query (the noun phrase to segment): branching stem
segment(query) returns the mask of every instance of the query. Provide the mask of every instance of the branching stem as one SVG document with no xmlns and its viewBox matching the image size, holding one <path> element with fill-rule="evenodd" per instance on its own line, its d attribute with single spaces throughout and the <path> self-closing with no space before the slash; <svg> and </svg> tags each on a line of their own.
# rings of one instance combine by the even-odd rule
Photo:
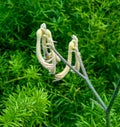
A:
<svg viewBox="0 0 120 127">
<path fill-rule="evenodd" d="M 67 68 L 64 72 L 64 74 L 66 74 L 68 70 L 68 67 L 74 71 L 77 75 L 83 78 L 86 82 L 88 86 L 93 93 L 96 98 L 97 99 L 99 103 L 101 108 L 105 111 L 106 116 L 105 121 L 106 119 L 106 127 L 110 127 L 110 112 L 112 108 L 113 104 L 118 93 L 120 88 L 120 80 L 119 78 L 118 83 L 114 91 L 110 101 L 108 105 L 109 106 L 106 106 L 102 99 L 97 92 L 91 82 L 88 76 L 81 57 L 80 52 L 77 52 L 77 57 L 76 59 L 80 66 L 77 67 L 81 67 L 82 74 L 81 71 L 80 73 L 78 68 L 78 70 L 70 64 L 71 62 L 71 56 L 69 56 L 70 60 L 69 58 L 68 61 L 63 58 L 55 48 L 53 45 L 53 43 L 47 43 L 46 47 L 48 45 L 50 46 L 48 47 L 52 50 L 51 51 L 55 52 L 52 54 L 56 54 L 53 56 L 56 56 L 57 60 L 59 58 L 68 66 L 66 66 Z M 76 50 L 78 51 L 78 40 L 76 36 L 72 36 L 74 37 L 72 41 L 69 43 L 71 44 L 70 47 L 71 47 L 70 49 L 76 46 Z M 63 73 L 60 73 L 55 76 L 59 79 L 58 77 L 61 77 L 61 74 L 64 78 Z M 53 38 L 49 39 L 51 36 L 48 38 L 48 36 L 45 37 L 47 38 L 49 42 L 53 42 L 53 39 L 51 39 Z M 40 46 L 38 45 L 37 46 L 38 51 L 37 49 L 38 52 Z M 49 66 L 43 66 L 46 67 L 49 71 L 49 67 L 48 69 Z M 44 63 L 46 64 L 42 64 L 45 65 L 51 65 L 47 63 Z M 73 43 L 74 40 L 77 43 Z M 43 59 L 41 60 L 40 58 L 40 61 L 43 61 Z M 41 40 L 39 39 L 37 38 L 37 40 Z M 44 24 L 45 23 L 41 24 L 44 25 Z M 40 31 L 36 32 L 39 33 L 39 32 Z M 43 42 L 45 41 L 44 39 Z M 41 53 L 40 55 L 42 56 Z M 36 43 L 38 44 L 40 43 Z M 57 81 L 56 79 L 55 81 Z M 57 57 L 58 55 L 58 58 Z"/>
<path fill-rule="evenodd" d="M 69 66 L 72 70 L 78 74 L 78 76 L 82 77 L 86 82 L 87 82 L 88 86 L 94 94 L 99 102 L 101 107 L 102 107 L 104 111 L 107 109 L 107 108 L 103 101 L 99 95 L 96 91 L 92 84 L 91 83 L 88 77 L 84 67 L 83 64 L 82 65 L 85 75 L 85 76 L 81 73 L 78 71 L 67 62 L 56 50 L 55 48 L 50 45 L 51 49 L 58 55 L 63 62 Z M 81 63 L 82 63 L 82 59 L 81 58 Z"/>
<path fill-rule="evenodd" d="M 49 45 L 52 50 L 56 53 L 63 62 L 67 65 L 77 74 L 78 74 L 78 76 L 82 77 L 87 83 L 88 86 L 91 90 L 95 96 L 99 103 L 102 109 L 105 111 L 106 116 L 105 120 L 106 118 L 106 127 L 110 127 L 110 112 L 112 108 L 113 104 L 118 93 L 120 88 L 120 79 L 119 79 L 116 87 L 114 91 L 108 106 L 105 105 L 105 104 L 95 89 L 92 84 L 91 81 L 90 81 L 86 71 L 80 55 L 79 54 L 79 58 L 80 62 L 79 60 L 83 74 L 78 71 L 65 60 L 56 50 L 52 45 Z"/>
</svg>

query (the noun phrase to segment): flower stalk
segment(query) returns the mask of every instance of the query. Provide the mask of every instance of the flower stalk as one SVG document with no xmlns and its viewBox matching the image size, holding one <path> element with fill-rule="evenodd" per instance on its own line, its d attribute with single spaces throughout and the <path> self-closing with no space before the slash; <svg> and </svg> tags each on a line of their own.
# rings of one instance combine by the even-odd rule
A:
<svg viewBox="0 0 120 127">
<path fill-rule="evenodd" d="M 46 28 L 46 24 L 44 23 L 43 23 L 40 28 L 37 32 L 37 38 L 36 51 L 39 62 L 43 65 L 42 66 L 46 68 L 50 73 L 55 74 L 55 80 L 53 81 L 58 81 L 64 78 L 70 70 L 70 69 L 81 77 L 85 80 L 88 86 L 93 93 L 96 98 L 97 99 L 99 103 L 101 108 L 105 111 L 106 117 L 106 127 L 110 127 L 110 112 L 112 108 L 113 104 L 118 93 L 120 88 L 120 78 L 117 85 L 114 91 L 110 101 L 107 107 L 104 102 L 95 89 L 90 80 L 87 74 L 86 70 L 82 61 L 81 55 L 78 48 L 78 38 L 74 35 L 73 34 L 72 39 L 69 43 L 68 50 L 68 57 L 66 61 L 60 54 L 59 54 L 55 48 L 53 38 L 52 40 L 52 35 L 50 31 Z M 66 65 L 63 71 L 62 71 L 57 74 L 56 73 L 56 64 L 61 61 L 60 60 L 64 62 Z M 72 66 L 72 55 L 73 51 L 75 54 L 75 66 Z M 44 57 L 42 56 L 41 49 L 41 43 L 42 41 L 42 46 Z M 80 72 L 79 73 L 80 67 L 82 72 Z"/>
</svg>

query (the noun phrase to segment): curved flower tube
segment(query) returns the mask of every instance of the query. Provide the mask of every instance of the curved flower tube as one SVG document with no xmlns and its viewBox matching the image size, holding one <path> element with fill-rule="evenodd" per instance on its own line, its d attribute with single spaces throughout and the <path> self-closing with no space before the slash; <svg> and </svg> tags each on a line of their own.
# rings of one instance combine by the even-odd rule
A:
<svg viewBox="0 0 120 127">
<path fill-rule="evenodd" d="M 45 23 L 43 23 L 40 28 L 41 29 L 38 29 L 36 33 L 37 37 L 36 50 L 37 57 L 39 61 L 42 65 L 44 67 L 51 73 L 54 74 L 56 70 L 56 62 L 51 63 L 47 63 L 42 56 L 41 49 L 41 43 L 40 43 L 42 38 L 44 34 L 43 29 L 46 29 L 46 27 Z M 45 51 L 46 53 L 46 49 L 44 49 Z"/>
<path fill-rule="evenodd" d="M 78 40 L 76 36 L 74 35 L 72 36 L 72 40 L 69 44 L 68 53 L 68 63 L 71 64 L 72 60 L 72 53 L 74 50 L 75 53 L 75 57 L 76 55 L 75 60 L 76 58 L 75 66 L 75 67 L 78 71 L 80 68 L 80 64 L 77 56 L 79 55 L 78 48 Z M 60 80 L 65 77 L 68 72 L 69 72 L 70 68 L 66 65 L 66 66 L 63 71 L 55 75 L 55 80 L 53 81 L 57 81 Z"/>
<path fill-rule="evenodd" d="M 80 53 L 78 47 L 78 39 L 74 34 L 72 37 L 74 41 L 74 45 L 75 55 L 75 69 L 79 71 L 80 69 L 80 63 L 79 59 Z"/>
<path fill-rule="evenodd" d="M 44 58 L 48 60 L 49 59 L 52 57 L 50 52 L 48 52 L 47 46 L 48 38 L 52 38 L 51 32 L 46 28 L 46 23 L 45 25 L 45 23 L 41 24 L 45 26 L 45 27 L 42 27 L 41 29 L 43 34 L 42 39 L 42 47 L 44 55 Z"/>
<path fill-rule="evenodd" d="M 52 59 L 52 54 L 56 55 L 55 56 L 56 61 L 57 63 L 61 61 L 59 57 L 55 54 L 51 48 L 49 48 L 48 43 L 51 44 L 55 49 L 54 44 L 55 41 L 53 41 L 51 31 L 48 29 L 42 29 L 43 34 L 42 39 L 42 45 L 45 58 L 50 62 L 51 59 L 52 61 L 51 57 Z M 47 51 L 50 50 L 49 52 Z"/>
</svg>

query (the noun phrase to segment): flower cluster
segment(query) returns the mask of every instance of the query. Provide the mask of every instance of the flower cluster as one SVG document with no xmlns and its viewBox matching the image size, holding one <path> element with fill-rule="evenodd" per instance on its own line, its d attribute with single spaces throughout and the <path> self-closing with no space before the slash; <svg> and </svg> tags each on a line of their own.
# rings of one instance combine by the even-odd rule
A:
<svg viewBox="0 0 120 127">
<path fill-rule="evenodd" d="M 50 73 L 55 74 L 56 70 L 56 65 L 60 60 L 60 59 L 50 48 L 48 44 L 52 45 L 54 48 L 54 42 L 52 38 L 52 36 L 50 30 L 49 31 L 46 27 L 46 24 L 44 23 L 42 24 L 41 25 L 39 29 L 38 29 L 36 33 L 37 35 L 37 40 L 36 49 L 37 57 L 39 61 L 42 65 L 42 66 L 46 68 Z M 42 46 L 43 54 L 42 56 L 41 46 Z"/>
<path fill-rule="evenodd" d="M 51 74 L 55 74 L 55 81 L 57 81 L 63 79 L 69 71 L 71 69 L 67 66 L 69 65 L 66 65 L 63 71 L 58 73 L 57 75 L 56 72 L 56 65 L 59 61 L 60 63 L 60 59 L 50 47 L 51 45 L 54 49 L 55 48 L 54 43 L 56 41 L 53 41 L 52 35 L 50 30 L 48 29 L 47 28 L 45 23 L 43 23 L 37 31 L 36 33 L 37 35 L 37 40 L 36 49 L 37 57 L 39 61 L 45 69 L 46 68 Z M 72 39 L 69 43 L 68 50 L 68 58 L 67 60 L 70 65 L 72 64 L 72 53 L 75 53 L 75 66 L 74 64 L 75 69 L 79 71 L 80 67 L 80 63 L 79 56 L 80 58 L 80 53 L 78 49 L 78 38 L 74 35 L 72 35 Z"/>
</svg>

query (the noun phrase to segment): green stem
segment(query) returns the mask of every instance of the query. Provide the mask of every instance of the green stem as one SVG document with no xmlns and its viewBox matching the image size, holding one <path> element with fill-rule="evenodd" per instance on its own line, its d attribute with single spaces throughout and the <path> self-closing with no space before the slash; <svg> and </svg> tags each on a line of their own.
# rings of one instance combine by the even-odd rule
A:
<svg viewBox="0 0 120 127">
<path fill-rule="evenodd" d="M 105 105 L 105 104 L 95 89 L 90 81 L 85 69 L 84 65 L 82 61 L 81 56 L 79 57 L 81 58 L 79 58 L 83 74 L 78 71 L 72 66 L 58 53 L 55 48 L 50 45 L 51 49 L 56 53 L 63 62 L 67 65 L 77 74 L 78 74 L 78 76 L 82 77 L 87 83 L 88 86 L 91 90 L 97 99 L 102 109 L 105 111 L 106 115 L 106 127 L 110 127 L 110 112 L 112 108 L 113 104 L 118 93 L 120 88 L 120 79 L 119 79 L 116 87 L 110 101 L 108 106 Z"/>
<path fill-rule="evenodd" d="M 27 77 L 25 76 L 21 77 L 18 77 L 14 79 L 12 79 L 8 81 L 5 82 L 5 84 L 6 84 L 19 80 L 21 80 Z"/>
<path fill-rule="evenodd" d="M 106 127 L 110 127 L 110 112 L 114 103 L 115 99 L 116 98 L 120 88 L 120 79 L 119 79 L 116 87 L 110 101 L 108 106 L 106 110 Z"/>
<path fill-rule="evenodd" d="M 97 99 L 100 105 L 103 109 L 105 112 L 107 108 L 105 104 L 95 89 L 91 83 L 89 79 L 90 78 L 86 78 L 86 83 L 87 81 L 88 86 L 91 90 Z"/>
<path fill-rule="evenodd" d="M 78 74 L 78 76 L 82 77 L 87 83 L 88 86 L 96 97 L 100 104 L 100 105 L 103 109 L 105 111 L 107 107 L 106 106 L 103 101 L 99 95 L 96 91 L 92 84 L 91 83 L 86 73 L 85 68 L 83 68 L 85 75 L 82 74 L 78 71 L 65 60 L 56 50 L 53 46 L 49 45 L 54 52 L 58 55 L 63 62 L 67 65 L 77 74 Z M 81 61 L 82 63 L 82 60 Z M 84 66 L 83 65 L 83 67 L 84 67 Z"/>
</svg>

